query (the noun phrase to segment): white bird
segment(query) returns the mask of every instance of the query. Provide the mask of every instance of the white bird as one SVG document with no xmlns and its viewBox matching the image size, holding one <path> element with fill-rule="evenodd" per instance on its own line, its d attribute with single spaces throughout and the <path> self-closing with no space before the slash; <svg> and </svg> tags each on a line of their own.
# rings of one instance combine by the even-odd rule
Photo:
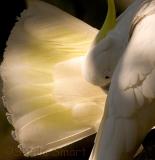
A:
<svg viewBox="0 0 155 160">
<path fill-rule="evenodd" d="M 144 138 L 150 130 L 155 124 L 155 38 L 154 33 L 155 19 L 155 1 L 151 1 L 143 1 L 138 12 L 136 14 L 133 20 L 132 27 L 132 33 L 131 38 L 127 47 L 125 51 L 119 61 L 113 74 L 110 87 L 109 93 L 107 98 L 105 110 L 104 114 L 97 136 L 94 147 L 89 160 L 132 160 L 135 153 Z"/>
</svg>

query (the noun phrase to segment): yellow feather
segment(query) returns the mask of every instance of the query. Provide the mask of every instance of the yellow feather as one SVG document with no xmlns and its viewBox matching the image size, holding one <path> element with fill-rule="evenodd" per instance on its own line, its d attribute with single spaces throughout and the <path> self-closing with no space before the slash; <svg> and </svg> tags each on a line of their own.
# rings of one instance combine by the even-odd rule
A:
<svg viewBox="0 0 155 160">
<path fill-rule="evenodd" d="M 45 153 L 64 146 L 79 140 L 96 132 L 101 119 L 102 114 L 104 110 L 104 103 L 106 96 L 101 89 L 88 83 L 83 77 L 81 69 L 87 53 L 98 31 L 86 24 L 68 14 L 49 4 L 39 1 L 32 1 L 29 4 L 28 9 L 23 12 L 20 19 L 15 25 L 8 40 L 3 62 L 1 65 L 1 76 L 3 80 L 3 89 L 4 103 L 8 111 L 7 117 L 14 127 L 15 128 L 14 137 L 19 143 L 19 148 L 21 149 L 25 156 L 33 156 Z"/>
<path fill-rule="evenodd" d="M 104 23 L 95 40 L 95 43 L 97 43 L 105 37 L 108 33 L 108 32 L 114 28 L 116 24 L 116 13 L 114 0 L 108 0 L 108 10 L 106 18 Z"/>
</svg>

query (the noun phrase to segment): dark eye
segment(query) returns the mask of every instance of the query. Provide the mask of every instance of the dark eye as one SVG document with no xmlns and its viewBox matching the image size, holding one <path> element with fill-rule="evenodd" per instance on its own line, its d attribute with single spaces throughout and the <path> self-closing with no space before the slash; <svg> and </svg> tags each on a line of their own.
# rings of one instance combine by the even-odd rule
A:
<svg viewBox="0 0 155 160">
<path fill-rule="evenodd" d="M 105 79 L 110 79 L 110 77 L 109 76 L 105 76 Z"/>
</svg>

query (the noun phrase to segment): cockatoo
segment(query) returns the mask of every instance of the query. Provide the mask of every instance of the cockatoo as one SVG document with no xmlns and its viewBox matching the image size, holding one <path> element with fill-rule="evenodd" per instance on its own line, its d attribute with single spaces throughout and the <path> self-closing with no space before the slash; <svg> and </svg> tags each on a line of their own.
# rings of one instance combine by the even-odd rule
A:
<svg viewBox="0 0 155 160">
<path fill-rule="evenodd" d="M 126 48 L 113 71 L 110 87 L 106 103 L 105 110 L 95 142 L 95 144 L 89 160 L 132 160 L 135 153 L 144 138 L 150 130 L 155 124 L 155 57 L 155 38 L 154 34 L 155 18 L 155 2 L 152 0 L 147 0 L 142 2 L 139 9 L 133 19 L 131 27 L 130 38 L 129 42 Z M 111 67 L 111 64 L 98 62 L 100 63 L 95 63 L 101 66 L 103 71 Z M 108 57 L 104 56 L 105 60 Z M 94 51 L 98 49 L 96 48 Z"/>
<path fill-rule="evenodd" d="M 96 45 L 104 36 L 111 37 L 112 32 L 107 35 L 107 32 L 114 27 L 115 17 L 113 2 L 108 0 L 109 13 L 105 22 L 105 24 L 98 35 L 97 36 L 98 30 L 73 17 L 53 6 L 41 1 L 31 1 L 27 10 L 24 11 L 13 29 L 9 38 L 1 67 L 1 75 L 4 84 L 3 91 L 3 98 L 4 104 L 8 111 L 7 115 L 8 119 L 15 129 L 12 133 L 13 137 L 20 143 L 19 147 L 23 152 L 25 156 L 33 156 L 42 154 L 64 146 L 79 140 L 96 132 L 104 110 L 104 104 L 106 99 L 106 95 L 100 88 L 90 84 L 83 77 L 83 73 L 82 69 L 84 68 L 85 55 L 90 49 L 92 44 Z M 130 10 L 126 10 L 118 20 L 118 27 L 122 21 L 122 24 L 127 22 L 125 16 L 130 18 L 133 14 L 130 15 Z M 135 10 L 138 4 L 136 3 L 130 7 Z M 122 37 L 122 41 L 126 41 L 127 37 L 123 35 Z M 118 44 L 120 48 L 124 48 L 124 43 Z M 109 17 L 112 18 L 112 25 L 109 25 Z M 116 41 L 121 37 L 114 36 Z M 103 45 L 107 46 L 107 41 Z M 117 48 L 116 45 L 110 47 Z M 126 27 L 120 26 L 126 30 Z M 126 34 L 128 37 L 128 28 Z"/>
</svg>

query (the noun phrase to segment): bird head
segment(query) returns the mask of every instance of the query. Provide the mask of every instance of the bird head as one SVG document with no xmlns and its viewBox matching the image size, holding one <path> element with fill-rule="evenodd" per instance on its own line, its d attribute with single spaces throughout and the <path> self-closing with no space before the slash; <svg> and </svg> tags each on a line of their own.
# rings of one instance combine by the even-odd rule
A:
<svg viewBox="0 0 155 160">
<path fill-rule="evenodd" d="M 103 25 L 100 30 L 95 39 L 92 47 L 88 54 L 87 58 L 86 59 L 86 63 L 84 71 L 84 74 L 87 80 L 92 83 L 96 85 L 102 86 L 103 88 L 107 88 L 111 80 L 112 74 L 116 65 L 116 63 L 115 59 L 117 59 L 117 55 L 115 54 L 111 54 L 113 51 L 119 49 L 118 47 L 117 40 L 115 42 L 115 36 L 113 36 L 112 31 L 116 24 L 116 13 L 114 0 L 108 0 L 108 10 L 106 18 Z"/>
</svg>

